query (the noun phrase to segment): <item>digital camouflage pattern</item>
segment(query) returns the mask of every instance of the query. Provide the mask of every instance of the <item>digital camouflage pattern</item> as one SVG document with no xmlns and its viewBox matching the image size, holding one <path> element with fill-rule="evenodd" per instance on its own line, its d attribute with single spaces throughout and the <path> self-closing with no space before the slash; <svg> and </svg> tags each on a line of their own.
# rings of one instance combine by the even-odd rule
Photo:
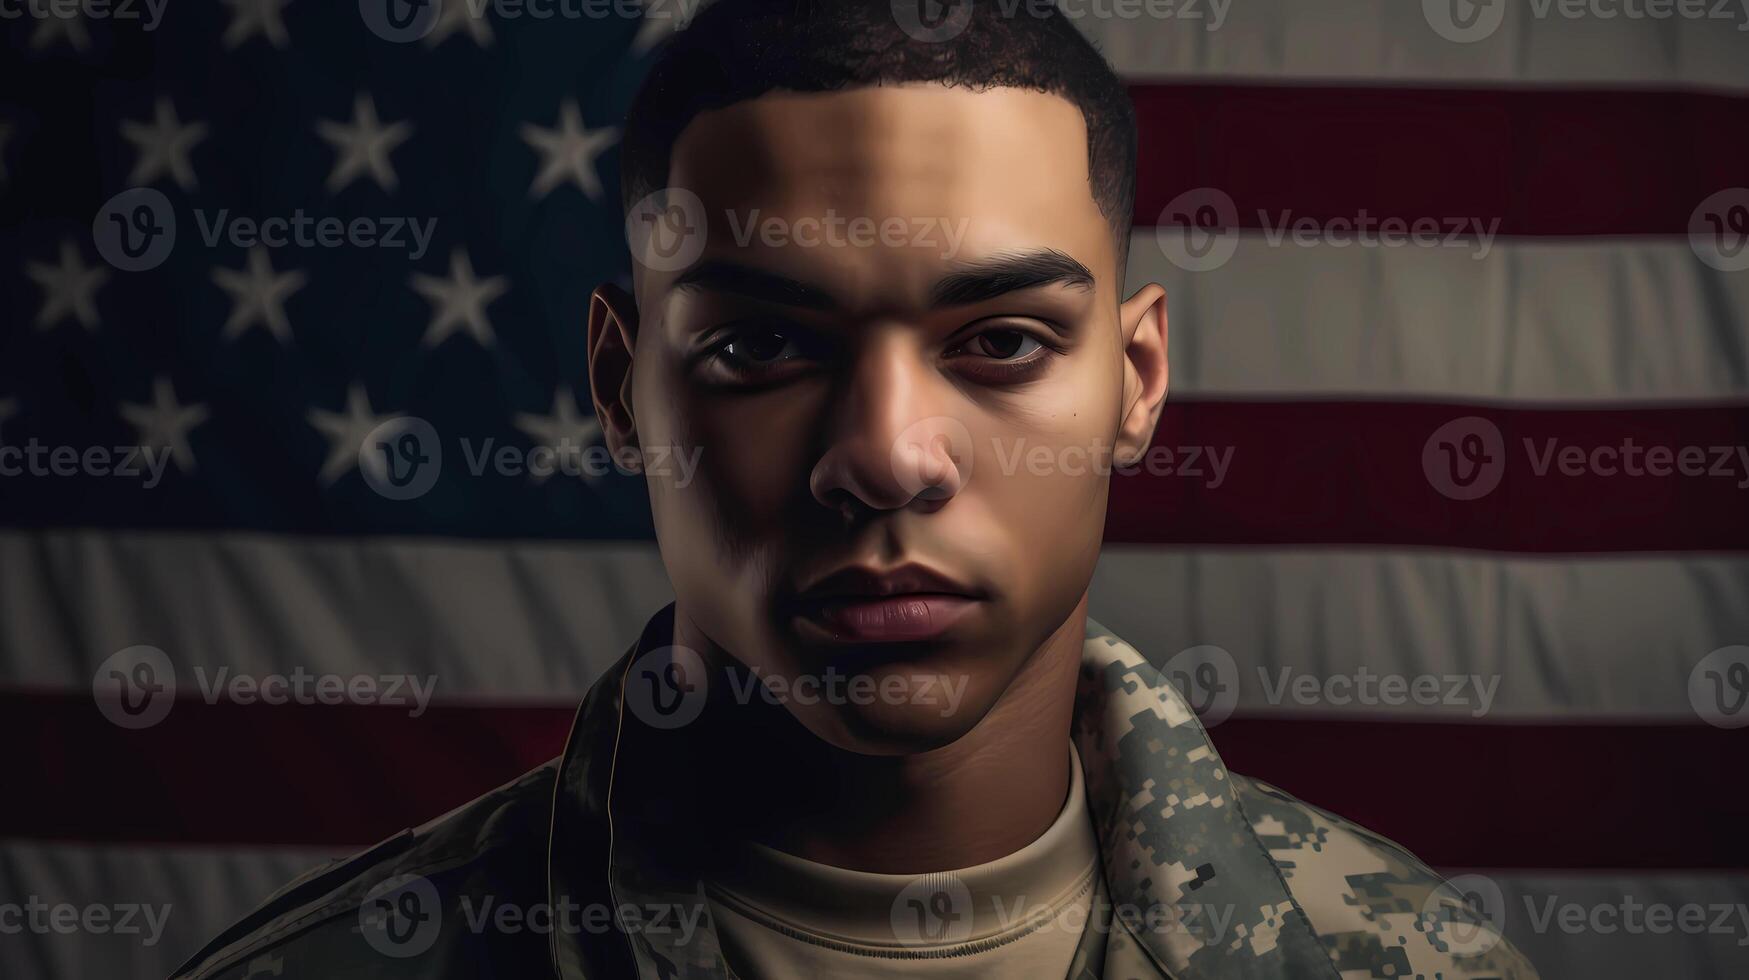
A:
<svg viewBox="0 0 1749 980">
<path fill-rule="evenodd" d="M 455 978 L 493 975 L 599 979 L 731 978 L 685 841 L 697 837 L 699 805 L 633 789 L 639 773 L 684 772 L 684 729 L 658 733 L 624 710 L 621 694 L 629 665 L 672 637 L 672 607 L 655 617 L 624 660 L 594 686 L 581 707 L 565 755 L 449 815 L 291 884 L 189 961 L 177 978 Z M 1104 869 L 1068 980 L 1262 978 L 1535 978 L 1533 968 L 1449 885 L 1396 845 L 1266 785 L 1226 771 L 1197 716 L 1161 672 L 1121 640 L 1088 621 L 1073 737 L 1081 757 Z"/>
</svg>

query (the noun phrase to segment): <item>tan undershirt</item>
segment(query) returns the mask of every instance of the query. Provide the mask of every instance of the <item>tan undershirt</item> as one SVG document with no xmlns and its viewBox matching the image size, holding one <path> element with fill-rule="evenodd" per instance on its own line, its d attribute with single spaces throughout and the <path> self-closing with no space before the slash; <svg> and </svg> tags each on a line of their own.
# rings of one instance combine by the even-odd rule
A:
<svg viewBox="0 0 1749 980">
<path fill-rule="evenodd" d="M 962 870 L 922 876 L 877 874 L 833 867 L 753 844 L 742 867 L 728 877 L 706 883 L 705 891 L 729 964 L 742 979 L 781 980 L 792 978 L 986 978 L 998 980 L 1066 977 L 1089 913 L 1098 857 L 1097 842 L 1086 808 L 1081 766 L 1071 747 L 1072 782 L 1064 808 L 1050 827 L 1034 842 L 1002 859 Z"/>
</svg>

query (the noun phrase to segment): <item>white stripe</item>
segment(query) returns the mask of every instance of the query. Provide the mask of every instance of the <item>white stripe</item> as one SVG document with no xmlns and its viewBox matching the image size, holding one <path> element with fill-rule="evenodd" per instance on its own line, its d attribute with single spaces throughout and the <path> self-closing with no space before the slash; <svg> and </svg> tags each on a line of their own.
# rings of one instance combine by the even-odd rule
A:
<svg viewBox="0 0 1749 980">
<path fill-rule="evenodd" d="M 1703 656 L 1724 645 L 1749 644 L 1749 559 L 1666 556 L 1544 559 L 1423 552 L 1192 550 L 1107 546 L 1095 574 L 1090 614 L 1159 665 L 1192 646 L 1218 646 L 1232 658 L 1238 680 L 1238 709 L 1245 712 L 1463 721 L 1478 717 L 1481 685 L 1495 685 L 1483 721 L 1611 720 L 1700 722 L 1688 698 L 1689 676 Z M 1457 681 L 1440 681 L 1440 704 L 1354 700 L 1362 672 L 1408 679 L 1474 677 L 1446 699 Z M 1290 682 L 1315 686 L 1309 699 L 1283 683 L 1284 669 Z"/>
<path fill-rule="evenodd" d="M 194 668 L 262 676 L 295 672 L 435 677 L 440 702 L 481 698 L 573 699 L 621 653 L 671 593 L 653 545 L 468 544 L 426 539 L 310 540 L 255 536 L 62 531 L 0 534 L 0 681 L 13 686 L 89 691 L 96 665 L 123 647 L 149 642 L 169 653 L 184 693 L 198 693 Z M 1240 709 L 1369 717 L 1471 717 L 1482 696 L 1429 707 L 1271 697 L 1287 668 L 1328 690 L 1327 679 L 1372 674 L 1499 677 L 1485 719 L 1615 718 L 1696 721 L 1685 687 L 1697 660 L 1720 646 L 1749 643 L 1749 558 L 1524 558 L 1431 552 L 1202 550 L 1107 546 L 1093 582 L 1092 615 L 1158 663 L 1193 645 L 1227 650 L 1240 670 Z"/>
<path fill-rule="evenodd" d="M 1466 248 L 1297 246 L 1287 237 L 1273 245 L 1263 232 L 1241 234 L 1231 259 L 1212 271 L 1188 272 L 1168 260 L 1151 229 L 1138 229 L 1132 238 L 1125 288 L 1158 281 L 1168 290 L 1172 395 L 1345 395 L 1475 400 L 1619 401 L 1739 398 L 1749 394 L 1749 273 L 1721 273 L 1699 262 L 1683 240 L 1556 242 L 1497 239 L 1482 259 Z"/>
<path fill-rule="evenodd" d="M 1505 11 L 1494 30 L 1474 42 L 1457 42 L 1439 34 L 1420 0 L 1319 0 L 1062 0 L 1062 5 L 1127 79 L 1260 80 L 1321 83 L 1347 82 L 1467 86 L 1476 83 L 1749 89 L 1749 34 L 1740 30 L 1749 20 L 1743 0 L 1704 0 L 1706 12 L 1720 11 L 1728 17 L 1611 18 L 1559 16 L 1571 3 L 1497 0 L 1491 5 L 1458 0 L 1447 2 Z M 1644 9 L 1645 0 L 1596 0 L 1595 7 Z M 1139 15 L 1115 16 L 1098 12 L 1128 10 Z M 1676 6 L 1688 8 L 1696 0 L 1681 0 Z M 1166 16 L 1145 16 L 1151 8 Z"/>
<path fill-rule="evenodd" d="M 411 539 L 292 538 L 272 535 L 75 531 L 0 533 L 0 685 L 89 690 L 98 664 L 117 650 L 141 644 L 162 648 L 176 668 L 179 690 L 198 693 L 197 669 L 211 679 L 220 668 L 260 678 L 301 669 L 311 674 L 432 676 L 438 699 L 509 696 L 575 697 L 635 640 L 648 617 L 669 600 L 667 578 L 653 546 Z"/>
<path fill-rule="evenodd" d="M 1741 874 L 1710 875 L 1654 872 L 1603 874 L 1496 872 L 1486 875 L 1501 886 L 1506 937 L 1548 978 L 1564 977 L 1639 980 L 1652 977 L 1689 978 L 1740 978 L 1749 970 L 1749 877 Z M 1632 831 L 1623 830 L 1622 848 L 1633 848 Z"/>
<path fill-rule="evenodd" d="M 4 937 L 8 980 L 60 980 L 71 977 L 162 977 L 295 876 L 335 855 L 312 850 L 98 846 L 11 841 L 0 844 L 0 902 L 23 902 L 32 895 L 44 903 L 112 909 L 124 903 L 171 907 L 158 943 L 144 946 L 145 935 L 40 931 Z M 1675 873 L 1542 874 L 1518 871 L 1485 873 L 1500 888 L 1506 935 L 1545 975 L 1632 980 L 1650 977 L 1735 978 L 1749 958 L 1749 925 L 1742 908 L 1749 905 L 1749 876 Z M 1704 906 L 1705 933 L 1696 935 L 1676 927 L 1684 905 Z M 1658 913 L 1659 933 L 1645 930 L 1645 907 L 1672 910 Z"/>
</svg>

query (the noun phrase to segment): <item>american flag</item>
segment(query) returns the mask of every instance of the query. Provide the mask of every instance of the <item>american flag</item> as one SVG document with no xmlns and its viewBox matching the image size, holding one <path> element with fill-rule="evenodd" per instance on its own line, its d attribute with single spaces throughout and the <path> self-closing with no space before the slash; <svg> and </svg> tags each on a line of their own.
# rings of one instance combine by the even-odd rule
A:
<svg viewBox="0 0 1749 980">
<path fill-rule="evenodd" d="M 655 45 L 692 12 L 679 2 L 648 6 L 433 0 L 423 7 L 282 0 L 9 7 L 0 80 L 0 440 L 0 618 L 0 732 L 11 745 L 0 818 L 0 903 L 108 909 L 108 928 L 30 929 L 0 939 L 7 977 L 160 976 L 298 872 L 431 818 L 558 754 L 577 699 L 669 597 L 640 480 L 602 464 L 585 378 L 584 313 L 594 284 L 630 278 L 618 174 L 618 128 Z M 1741 976 L 1749 952 L 1749 712 L 1749 11 L 1735 5 L 1367 0 L 1074 0 L 1063 4 L 1130 82 L 1141 134 L 1129 287 L 1160 280 L 1170 293 L 1172 386 L 1152 472 L 1117 478 L 1091 613 L 1150 657 L 1184 665 L 1227 763 L 1396 839 L 1441 870 L 1498 893 L 1505 931 L 1548 976 Z M 1703 907 L 1704 928 L 1645 928 L 1644 907 Z M 115 928 L 124 908 L 165 910 L 161 934 Z M 159 690 L 145 715 L 115 712 L 115 692 Z"/>
</svg>

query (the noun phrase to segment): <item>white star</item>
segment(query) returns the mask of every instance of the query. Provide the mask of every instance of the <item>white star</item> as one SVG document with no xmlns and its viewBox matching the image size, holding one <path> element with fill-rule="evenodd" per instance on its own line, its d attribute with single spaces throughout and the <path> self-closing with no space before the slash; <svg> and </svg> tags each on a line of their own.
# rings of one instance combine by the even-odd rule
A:
<svg viewBox="0 0 1749 980">
<path fill-rule="evenodd" d="M 17 403 L 16 399 L 0 399 L 0 445 L 4 445 L 3 434 L 3 424 L 17 414 Z"/>
<path fill-rule="evenodd" d="M 222 0 L 227 5 L 233 7 L 232 18 L 221 39 L 226 50 L 232 50 L 257 34 L 263 35 L 274 48 L 284 47 L 289 41 L 289 36 L 283 22 L 281 10 L 291 0 Z"/>
<path fill-rule="evenodd" d="M 51 327 L 70 314 L 88 329 L 94 329 L 99 322 L 95 302 L 96 291 L 109 279 L 109 271 L 101 267 L 84 266 L 82 255 L 71 240 L 63 240 L 60 247 L 60 265 L 56 266 L 35 262 L 27 262 L 27 275 L 44 289 L 44 301 L 35 322 L 39 330 Z"/>
<path fill-rule="evenodd" d="M 585 418 L 580 415 L 575 397 L 570 387 L 561 385 L 556 391 L 551 415 L 544 416 L 530 413 L 518 413 L 514 420 L 515 426 L 523 432 L 564 459 L 580 459 L 584 448 L 593 444 L 601 437 L 601 426 L 593 415 Z M 543 481 L 548 474 L 534 472 L 531 468 L 530 475 L 537 482 Z M 595 483 L 594 476 L 586 472 L 585 481 Z"/>
<path fill-rule="evenodd" d="M 308 277 L 298 269 L 276 274 L 271 265 L 269 250 L 258 244 L 251 250 L 244 270 L 216 268 L 211 275 L 216 284 L 231 294 L 234 304 L 223 329 L 224 340 L 234 339 L 257 322 L 263 324 L 273 336 L 283 344 L 291 341 L 291 326 L 283 308 L 284 301 L 306 284 Z"/>
<path fill-rule="evenodd" d="M 129 183 L 138 186 L 150 184 L 165 174 L 172 175 L 179 187 L 187 190 L 196 187 L 196 176 L 188 156 L 194 145 L 206 137 L 209 128 L 203 123 L 194 122 L 184 125 L 180 123 L 172 101 L 167 97 L 158 97 L 155 107 L 155 118 L 151 124 L 124 120 L 120 128 L 122 135 L 138 148 L 139 155 L 129 177 Z"/>
<path fill-rule="evenodd" d="M 508 279 L 502 276 L 494 276 L 476 281 L 470 259 L 463 248 L 453 250 L 448 279 L 420 273 L 413 274 L 410 281 L 411 288 L 433 304 L 433 317 L 422 340 L 423 347 L 435 347 L 462 327 L 482 346 L 491 346 L 496 338 L 486 314 L 486 306 L 508 289 Z"/>
<path fill-rule="evenodd" d="M 617 129 L 588 130 L 583 127 L 579 108 L 574 100 L 568 99 L 561 104 L 558 124 L 551 130 L 525 123 L 521 128 L 522 136 L 541 156 L 540 170 L 530 187 L 531 197 L 542 197 L 567 180 L 575 182 L 591 200 L 600 200 L 603 188 L 594 168 L 594 158 L 619 138 Z"/>
<path fill-rule="evenodd" d="M 153 404 L 122 404 L 120 414 L 139 431 L 139 445 L 143 448 L 166 448 L 180 471 L 189 473 L 195 469 L 195 458 L 188 440 L 188 431 L 206 420 L 210 414 L 204 405 L 196 404 L 185 406 L 179 404 L 171 380 L 166 377 L 155 378 Z"/>
<path fill-rule="evenodd" d="M 393 149 L 412 135 L 413 125 L 404 121 L 384 125 L 378 118 L 372 97 L 367 93 L 361 93 L 355 99 L 353 123 L 349 125 L 327 120 L 319 120 L 316 127 L 318 134 L 337 149 L 337 158 L 326 185 L 330 193 L 337 193 L 367 171 L 384 191 L 394 191 L 398 180 L 389 155 Z"/>
<path fill-rule="evenodd" d="M 65 11 L 70 16 L 62 16 L 53 11 L 39 19 L 31 38 L 30 44 L 33 49 L 40 49 L 50 46 L 60 37 L 65 36 L 70 44 L 76 51 L 83 52 L 89 47 L 89 36 L 81 14 L 74 9 Z"/>
<path fill-rule="evenodd" d="M 494 40 L 494 34 L 482 8 L 480 16 L 474 16 L 471 9 L 474 5 L 467 0 L 447 0 L 440 9 L 440 16 L 423 40 L 426 47 L 436 47 L 463 28 L 479 47 L 490 47 Z"/>
<path fill-rule="evenodd" d="M 359 451 L 367 436 L 382 423 L 395 416 L 378 417 L 373 412 L 367 392 L 362 384 L 355 383 L 349 388 L 346 409 L 342 414 L 313 407 L 308 416 L 310 424 L 329 438 L 328 454 L 317 477 L 322 484 L 329 485 L 358 464 Z"/>
</svg>

